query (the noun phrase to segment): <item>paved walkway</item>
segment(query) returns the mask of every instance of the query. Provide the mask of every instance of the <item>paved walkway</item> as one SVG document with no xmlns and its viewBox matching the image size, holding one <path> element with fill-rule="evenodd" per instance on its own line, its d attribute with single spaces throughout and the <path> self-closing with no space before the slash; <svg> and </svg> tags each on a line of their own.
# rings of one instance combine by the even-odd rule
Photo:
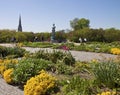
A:
<svg viewBox="0 0 120 95">
<path fill-rule="evenodd" d="M 103 53 L 95 53 L 91 52 L 77 51 L 70 51 L 72 55 L 73 55 L 76 60 L 81 61 L 91 61 L 92 59 L 103 60 L 113 59 L 116 58 L 116 55 L 107 54 Z M 11 85 L 8 85 L 0 76 L 0 95 L 24 95 L 22 90 L 18 89 L 19 88 Z M 24 47 L 22 47 L 28 51 L 32 52 L 33 53 L 39 51 L 41 49 L 45 49 L 43 48 L 36 48 Z M 10 44 L 0 44 L 0 45 L 8 47 L 13 47 L 16 45 Z M 46 50 L 51 51 L 54 49 L 46 48 Z"/>
</svg>

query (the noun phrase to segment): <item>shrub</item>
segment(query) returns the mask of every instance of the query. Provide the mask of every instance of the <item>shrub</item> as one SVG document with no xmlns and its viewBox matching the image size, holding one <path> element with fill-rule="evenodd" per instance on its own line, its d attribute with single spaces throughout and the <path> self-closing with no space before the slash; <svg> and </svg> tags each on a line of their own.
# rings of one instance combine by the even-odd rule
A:
<svg viewBox="0 0 120 95">
<path fill-rule="evenodd" d="M 39 50 L 36 54 L 35 52 L 35 58 L 39 58 L 47 60 L 49 60 L 50 53 L 49 55 L 48 51 L 43 50 Z"/>
<path fill-rule="evenodd" d="M 7 48 L 2 46 L 0 46 L 0 57 L 5 57 L 7 54 Z"/>
<path fill-rule="evenodd" d="M 64 74 L 68 75 L 72 74 L 72 69 L 74 69 L 70 66 L 63 64 L 65 63 L 60 63 L 60 62 L 56 64 L 55 67 L 55 72 L 58 74 Z"/>
<path fill-rule="evenodd" d="M 89 81 L 85 79 L 83 79 L 78 76 L 74 77 L 72 79 L 68 80 L 67 79 L 67 83 L 68 84 L 64 85 L 63 90 L 65 94 L 66 95 L 89 95 L 90 91 L 89 92 L 90 85 Z"/>
<path fill-rule="evenodd" d="M 25 53 L 25 49 L 24 49 L 17 47 L 11 48 L 13 47 L 4 47 L 0 46 L 0 57 L 6 57 L 6 56 L 10 57 L 11 56 L 13 58 L 19 57 L 23 57 L 24 53 Z"/>
<path fill-rule="evenodd" d="M 6 60 L 1 60 L 0 63 L 0 74 L 4 75 L 3 74 L 5 70 L 6 72 L 6 70 L 11 68 L 15 68 L 15 66 L 18 62 L 18 60 L 14 59 L 10 60 L 8 59 L 4 59 Z"/>
<path fill-rule="evenodd" d="M 23 57 L 25 53 L 25 49 L 24 49 L 17 47 L 13 47 L 15 48 L 8 47 L 7 50 L 7 55 L 14 55 L 15 59 L 17 57 Z"/>
<path fill-rule="evenodd" d="M 54 63 L 55 63 L 59 60 L 62 60 L 65 55 L 65 53 L 61 51 L 52 50 L 54 51 L 52 52 L 51 52 L 49 57 L 51 57 L 49 59 Z"/>
<path fill-rule="evenodd" d="M 10 84 L 13 82 L 12 74 L 13 72 L 13 68 L 11 69 L 9 69 L 4 72 L 3 77 L 6 82 Z"/>
<path fill-rule="evenodd" d="M 111 61 L 109 62 L 103 62 L 96 64 L 94 68 L 93 67 L 93 72 L 95 76 L 97 83 L 101 86 L 105 85 L 106 86 L 112 88 L 118 86 L 116 85 L 120 85 L 119 82 L 120 84 L 119 79 L 120 81 L 120 73 L 118 72 L 120 72 L 118 64 L 115 63 Z"/>
<path fill-rule="evenodd" d="M 91 69 L 90 66 L 90 64 L 83 62 L 76 62 L 74 66 L 73 71 L 75 73 L 89 73 Z"/>
<path fill-rule="evenodd" d="M 54 89 L 55 85 L 56 78 L 52 76 L 43 70 L 39 72 L 41 73 L 40 74 L 36 76 L 29 79 L 24 87 L 24 95 L 46 95 L 46 93 L 49 93 L 49 95 L 52 89 L 53 87 Z"/>
<path fill-rule="evenodd" d="M 70 52 L 64 51 L 66 52 L 63 51 L 59 51 L 55 50 L 51 51 L 53 52 L 41 50 L 37 52 L 34 57 L 37 58 L 42 58 L 43 59 L 53 61 L 51 62 L 55 63 L 59 60 L 61 60 L 67 65 L 71 65 L 75 63 L 75 57 L 74 59 Z"/>
<path fill-rule="evenodd" d="M 19 61 L 19 63 L 16 67 L 13 73 L 14 79 L 15 82 L 18 83 L 23 84 L 29 79 L 34 76 L 38 74 L 40 70 L 44 69 L 45 70 L 49 70 L 50 68 L 50 64 L 52 64 L 52 62 L 41 59 L 35 59 L 27 58 L 29 59 L 24 59 Z"/>
<path fill-rule="evenodd" d="M 67 53 L 66 51 L 65 56 L 64 55 L 62 60 L 66 65 L 70 65 L 70 66 L 74 64 L 75 63 L 75 59 L 70 52 Z"/>
</svg>

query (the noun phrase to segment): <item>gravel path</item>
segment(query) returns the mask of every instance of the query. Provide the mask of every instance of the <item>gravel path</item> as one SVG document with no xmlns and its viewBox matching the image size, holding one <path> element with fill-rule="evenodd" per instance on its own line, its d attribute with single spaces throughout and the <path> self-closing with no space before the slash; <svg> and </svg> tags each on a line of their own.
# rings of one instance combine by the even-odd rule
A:
<svg viewBox="0 0 120 95">
<path fill-rule="evenodd" d="M 107 60 L 111 59 L 111 60 L 117 57 L 117 55 L 108 54 L 102 53 L 95 53 L 91 52 L 77 51 L 70 51 L 74 58 L 78 61 L 90 61 L 94 59 L 101 61 L 103 60 Z M 47 48 L 36 48 L 26 47 L 22 47 L 28 51 L 30 51 L 32 53 L 36 52 L 40 50 L 46 50 L 51 52 L 53 49 Z"/>
<path fill-rule="evenodd" d="M 73 55 L 76 60 L 81 61 L 91 61 L 92 59 L 103 60 L 113 59 L 117 57 L 116 55 L 101 53 L 95 53 L 91 52 L 77 51 L 70 51 L 72 55 Z M 24 92 L 17 87 L 16 86 L 8 85 L 0 76 L 0 95 L 25 95 L 23 94 Z M 36 48 L 24 47 L 22 47 L 28 51 L 32 52 L 33 53 L 39 51 L 41 49 L 43 50 L 44 48 Z M 14 47 L 16 45 L 12 44 L 0 44 L 2 46 L 10 47 Z M 51 51 L 54 49 L 46 48 L 46 50 Z"/>
<path fill-rule="evenodd" d="M 91 52 L 77 51 L 70 51 L 72 55 L 73 55 L 76 60 L 81 61 L 90 61 L 94 59 L 102 61 L 100 60 L 106 60 L 113 59 L 117 57 L 117 55 L 108 54 L 104 53 L 95 53 Z M 40 50 L 46 50 L 51 51 L 54 49 L 46 48 L 36 48 L 26 47 L 22 47 L 28 51 L 32 52 L 32 53 L 36 52 Z M 2 46 L 10 47 L 14 47 L 16 45 L 14 44 L 0 44 Z"/>
</svg>

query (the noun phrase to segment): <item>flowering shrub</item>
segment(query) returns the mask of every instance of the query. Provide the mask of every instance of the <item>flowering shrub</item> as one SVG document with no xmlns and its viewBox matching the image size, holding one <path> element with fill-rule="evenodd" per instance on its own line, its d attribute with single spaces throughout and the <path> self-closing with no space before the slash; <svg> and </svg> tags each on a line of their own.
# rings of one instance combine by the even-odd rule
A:
<svg viewBox="0 0 120 95">
<path fill-rule="evenodd" d="M 36 76 L 29 79 L 24 87 L 24 95 L 45 95 L 47 91 L 53 88 L 54 88 L 55 84 L 55 79 L 56 81 L 55 77 L 52 76 L 43 70 L 41 70 L 39 75 Z"/>
<path fill-rule="evenodd" d="M 10 59 L 1 60 L 0 58 L 0 74 L 2 74 L 3 76 L 4 71 L 10 68 L 13 68 L 15 64 L 16 65 L 18 62 L 18 60 L 16 59 L 8 60 Z"/>
<path fill-rule="evenodd" d="M 12 83 L 12 76 L 13 68 L 11 69 L 9 69 L 4 72 L 3 76 L 4 80 L 8 83 Z"/>
<path fill-rule="evenodd" d="M 105 91 L 107 92 L 103 92 L 100 94 L 96 94 L 99 95 L 117 95 L 115 91 L 111 92 L 109 91 Z"/>
<path fill-rule="evenodd" d="M 113 54 L 120 55 L 120 49 L 118 48 L 111 48 L 111 53 Z"/>
<path fill-rule="evenodd" d="M 38 75 L 40 70 L 45 69 L 43 70 L 47 70 L 51 69 L 50 66 L 52 63 L 53 62 L 41 59 L 37 59 L 27 58 L 28 59 L 23 59 L 19 61 L 19 63 L 15 68 L 14 72 L 13 73 L 14 79 L 12 79 L 16 82 L 14 83 L 22 84 L 26 83 L 27 80 L 36 75 Z"/>
</svg>

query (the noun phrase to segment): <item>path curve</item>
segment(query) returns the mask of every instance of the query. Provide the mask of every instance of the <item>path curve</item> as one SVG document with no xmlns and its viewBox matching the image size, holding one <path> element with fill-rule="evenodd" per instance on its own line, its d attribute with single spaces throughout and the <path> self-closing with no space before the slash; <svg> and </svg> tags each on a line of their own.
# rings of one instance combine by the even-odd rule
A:
<svg viewBox="0 0 120 95">
<path fill-rule="evenodd" d="M 107 60 L 110 60 L 111 58 L 111 60 L 117 57 L 117 55 L 108 54 L 104 53 L 96 53 L 92 52 L 78 51 L 74 51 L 72 50 L 70 51 L 73 57 L 78 61 L 84 61 L 88 62 L 94 59 L 98 60 L 99 61 L 105 60 L 103 61 Z M 51 52 L 53 49 L 49 48 L 36 48 L 26 47 L 22 47 L 28 51 L 31 51 L 29 52 L 34 53 L 40 50 L 46 50 Z M 56 50 L 58 50 L 57 48 Z"/>
</svg>

